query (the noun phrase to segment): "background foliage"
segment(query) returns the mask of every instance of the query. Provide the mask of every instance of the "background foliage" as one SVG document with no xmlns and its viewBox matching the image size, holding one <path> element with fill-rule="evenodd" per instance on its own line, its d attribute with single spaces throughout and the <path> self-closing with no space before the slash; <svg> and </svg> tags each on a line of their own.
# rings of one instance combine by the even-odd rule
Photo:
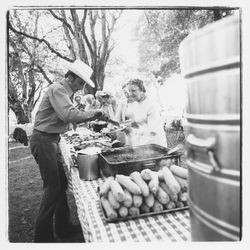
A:
<svg viewBox="0 0 250 250">
<path fill-rule="evenodd" d="M 135 68 L 125 64 L 122 58 L 111 56 L 116 43 L 113 38 L 116 26 L 123 14 L 123 10 L 93 9 L 74 9 L 40 9 L 22 10 L 16 9 L 10 10 L 7 17 L 8 21 L 8 68 L 9 72 L 8 85 L 8 107 L 15 113 L 18 123 L 26 123 L 31 122 L 31 114 L 47 86 L 63 78 L 63 62 L 73 62 L 77 57 L 92 67 L 93 71 L 92 79 L 95 83 L 95 89 L 88 88 L 86 92 L 95 94 L 97 90 L 103 89 L 106 73 L 110 77 L 115 74 L 119 74 L 123 77 L 130 74 L 144 77 L 146 85 L 156 81 L 162 84 L 164 80 L 172 75 L 180 72 L 178 49 L 181 42 L 190 32 L 203 26 L 233 13 L 231 9 L 154 9 L 148 10 L 144 9 L 138 10 L 139 16 L 137 24 L 128 23 L 127 25 L 135 25 L 134 38 L 138 45 L 139 68 Z M 109 66 L 110 70 L 105 69 Z"/>
<path fill-rule="evenodd" d="M 135 30 L 135 35 L 140 38 L 139 48 L 140 64 L 139 71 L 148 72 L 157 78 L 164 79 L 169 77 L 175 73 L 180 73 L 180 65 L 178 51 L 181 41 L 193 31 L 202 27 L 207 24 L 222 18 L 233 13 L 232 10 L 227 10 L 217 9 L 213 10 L 209 9 L 205 10 L 199 9 L 173 9 L 171 10 L 144 10 L 144 15 L 141 16 Z"/>
</svg>

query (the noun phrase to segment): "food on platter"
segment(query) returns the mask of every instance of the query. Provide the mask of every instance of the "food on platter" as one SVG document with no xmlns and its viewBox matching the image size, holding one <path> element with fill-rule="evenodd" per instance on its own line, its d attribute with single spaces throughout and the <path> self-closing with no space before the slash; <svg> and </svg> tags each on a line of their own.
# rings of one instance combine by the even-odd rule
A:
<svg viewBox="0 0 250 250">
<path fill-rule="evenodd" d="M 67 132 L 63 135 L 67 143 L 72 145 L 76 151 L 77 151 L 91 147 L 98 147 L 101 149 L 107 149 L 112 147 L 111 143 L 111 139 L 107 136 L 103 135 L 100 133 L 94 132 L 86 128 L 79 128 L 76 132 L 72 131 Z"/>
<path fill-rule="evenodd" d="M 107 177 L 100 186 L 100 200 L 105 213 L 106 219 L 110 221 L 114 221 L 137 218 L 141 216 L 149 215 L 153 215 L 170 211 L 169 212 L 188 208 L 188 194 L 187 187 L 181 188 L 176 178 L 182 178 L 172 174 L 171 167 L 166 166 L 157 171 L 153 171 L 147 168 L 142 170 L 141 172 L 137 171 L 132 172 L 130 176 L 119 174 L 114 175 L 116 176 Z M 102 197 L 108 197 L 107 199 L 112 209 L 109 209 L 106 199 L 103 204 Z M 184 179 L 188 185 L 187 175 L 182 175 Z M 183 172 L 179 168 L 177 172 L 185 173 L 185 169 Z M 107 208 L 104 208 L 104 206 L 108 207 L 108 213 L 105 212 Z M 174 171 L 177 169 L 174 166 Z M 154 188 L 152 190 L 151 184 Z M 116 214 L 112 211 L 116 211 Z"/>
<path fill-rule="evenodd" d="M 119 132 L 124 131 L 127 127 L 131 126 L 132 122 L 131 120 L 127 120 L 127 121 L 120 123 L 120 126 L 115 125 L 111 124 L 113 125 L 110 124 L 106 127 L 101 130 L 102 135 L 103 134 L 107 134 Z"/>
</svg>

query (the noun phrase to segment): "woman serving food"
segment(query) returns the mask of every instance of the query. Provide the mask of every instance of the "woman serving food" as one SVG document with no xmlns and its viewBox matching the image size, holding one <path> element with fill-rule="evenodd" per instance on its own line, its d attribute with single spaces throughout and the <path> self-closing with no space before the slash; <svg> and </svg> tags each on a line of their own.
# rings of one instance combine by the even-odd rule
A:
<svg viewBox="0 0 250 250">
<path fill-rule="evenodd" d="M 143 81 L 139 79 L 131 79 L 127 84 L 130 95 L 138 104 L 134 107 L 133 114 L 134 119 L 132 128 L 127 130 L 127 144 L 134 146 L 148 144 L 157 144 L 162 146 L 167 147 L 167 144 L 165 132 L 163 128 L 163 123 L 161 118 L 160 113 L 157 107 L 146 95 L 146 90 L 144 86 Z"/>
</svg>

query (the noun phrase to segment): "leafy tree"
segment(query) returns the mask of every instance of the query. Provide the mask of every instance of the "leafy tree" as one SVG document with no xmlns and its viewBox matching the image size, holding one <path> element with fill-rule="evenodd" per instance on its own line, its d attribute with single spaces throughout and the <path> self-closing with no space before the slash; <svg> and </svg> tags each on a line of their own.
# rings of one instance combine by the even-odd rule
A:
<svg viewBox="0 0 250 250">
<path fill-rule="evenodd" d="M 60 64 L 66 61 L 71 62 L 78 58 L 92 67 L 93 71 L 92 79 L 95 84 L 94 90 L 90 88 L 86 91 L 94 93 L 99 89 L 102 89 L 105 76 L 105 68 L 114 46 L 111 36 L 115 28 L 115 24 L 122 14 L 122 10 L 62 9 L 57 9 L 37 10 L 33 9 L 31 10 L 10 10 L 8 17 L 9 39 L 9 96 L 8 94 L 9 107 L 13 110 L 17 117 L 18 123 L 23 123 L 28 121 L 28 116 L 25 117 L 23 103 L 28 104 L 28 109 L 30 113 L 37 102 L 46 81 L 50 84 L 62 78 Z"/>
<path fill-rule="evenodd" d="M 135 32 L 137 37 L 139 37 L 140 43 L 139 49 L 140 51 L 140 71 L 148 72 L 148 74 L 153 74 L 155 78 L 159 78 L 163 79 L 169 77 L 175 73 L 180 73 L 180 66 L 178 50 L 181 42 L 187 35 L 194 30 L 202 27 L 208 23 L 212 22 L 232 13 L 232 10 L 208 9 L 207 10 L 201 9 L 168 9 L 166 10 L 145 10 L 143 15 L 140 18 Z"/>
<path fill-rule="evenodd" d="M 8 91 L 8 98 L 9 108 L 15 113 L 17 120 L 17 124 L 22 123 L 21 124 L 29 122 L 31 118 L 31 112 L 41 96 L 44 79 L 51 83 L 42 66 L 46 56 L 44 53 L 40 53 L 37 41 L 24 39 L 26 38 L 18 33 L 9 32 L 9 53 L 8 68 L 9 72 Z M 38 26 L 39 13 L 32 14 L 28 11 L 26 18 L 21 20 L 19 14 L 15 11 L 13 11 L 13 15 L 9 17 L 12 21 L 18 27 L 24 32 L 28 30 L 34 35 L 36 35 Z"/>
</svg>

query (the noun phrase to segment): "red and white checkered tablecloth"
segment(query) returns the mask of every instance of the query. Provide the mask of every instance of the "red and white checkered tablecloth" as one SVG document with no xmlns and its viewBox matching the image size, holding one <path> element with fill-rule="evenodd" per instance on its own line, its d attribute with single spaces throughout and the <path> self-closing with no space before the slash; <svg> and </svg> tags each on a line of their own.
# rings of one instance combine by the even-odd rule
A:
<svg viewBox="0 0 250 250">
<path fill-rule="evenodd" d="M 189 241 L 191 240 L 189 215 L 189 211 L 187 210 L 141 218 L 119 222 L 111 223 L 106 222 L 101 206 L 99 197 L 97 191 L 97 187 L 103 182 L 102 178 L 91 181 L 84 181 L 80 179 L 78 169 L 74 167 L 70 167 L 70 160 L 65 160 L 66 164 L 68 165 L 70 185 L 76 202 L 79 219 L 81 224 L 86 242 L 138 242 L 169 241 L 174 241 L 178 242 Z M 65 148 L 61 151 L 66 159 L 69 154 L 68 153 L 64 154 Z M 66 147 L 63 144 L 61 148 Z"/>
</svg>

